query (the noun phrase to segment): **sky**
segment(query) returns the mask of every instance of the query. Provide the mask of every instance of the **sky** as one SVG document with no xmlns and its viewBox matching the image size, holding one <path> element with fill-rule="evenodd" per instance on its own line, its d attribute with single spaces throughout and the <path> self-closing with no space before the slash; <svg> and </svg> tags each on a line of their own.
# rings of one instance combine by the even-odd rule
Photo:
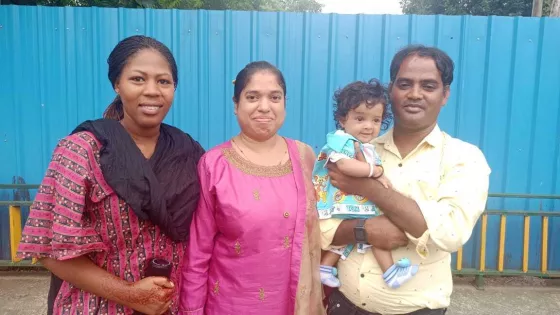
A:
<svg viewBox="0 0 560 315">
<path fill-rule="evenodd" d="M 325 13 L 356 14 L 362 13 L 367 14 L 403 14 L 398 0 L 315 0 L 318 2 L 324 4 L 322 12 Z"/>
</svg>

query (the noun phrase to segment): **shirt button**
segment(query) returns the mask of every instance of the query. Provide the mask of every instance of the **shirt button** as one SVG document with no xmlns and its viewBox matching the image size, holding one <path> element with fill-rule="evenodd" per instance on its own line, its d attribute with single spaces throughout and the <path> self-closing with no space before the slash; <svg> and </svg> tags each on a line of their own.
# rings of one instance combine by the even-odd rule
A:
<svg viewBox="0 0 560 315">
<path fill-rule="evenodd" d="M 366 303 L 362 303 L 362 306 L 366 306 Z"/>
<path fill-rule="evenodd" d="M 399 163 L 398 166 L 401 167 L 404 165 L 401 163 Z"/>
<path fill-rule="evenodd" d="M 360 276 L 363 278 L 366 276 L 362 273 Z"/>
<path fill-rule="evenodd" d="M 290 216 L 289 212 L 284 212 L 283 216 L 286 218 L 288 218 Z"/>
</svg>

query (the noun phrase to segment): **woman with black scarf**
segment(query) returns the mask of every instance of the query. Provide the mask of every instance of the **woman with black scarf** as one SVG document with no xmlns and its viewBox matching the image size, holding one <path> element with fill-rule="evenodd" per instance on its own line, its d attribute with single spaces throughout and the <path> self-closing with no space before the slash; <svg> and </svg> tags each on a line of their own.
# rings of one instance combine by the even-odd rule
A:
<svg viewBox="0 0 560 315">
<path fill-rule="evenodd" d="M 27 220 L 19 248 L 20 258 L 38 258 L 42 264 L 54 274 L 51 289 L 49 311 L 56 314 L 132 314 L 134 310 L 146 314 L 176 313 L 176 291 L 191 219 L 199 198 L 199 187 L 196 166 L 204 150 L 195 140 L 177 128 L 162 123 L 171 106 L 177 84 L 177 65 L 169 49 L 157 40 L 143 36 L 132 36 L 118 43 L 108 58 L 110 82 L 118 95 L 106 111 L 103 119 L 84 122 L 58 143 Z M 150 277 L 145 272 L 154 259 L 171 265 L 170 277 Z"/>
</svg>

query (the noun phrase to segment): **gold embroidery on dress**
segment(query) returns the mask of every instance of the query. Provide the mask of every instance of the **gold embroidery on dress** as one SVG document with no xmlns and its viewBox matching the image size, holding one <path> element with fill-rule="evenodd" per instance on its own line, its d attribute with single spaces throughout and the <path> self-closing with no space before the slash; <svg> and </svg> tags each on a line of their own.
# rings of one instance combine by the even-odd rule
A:
<svg viewBox="0 0 560 315">
<path fill-rule="evenodd" d="M 281 165 L 271 166 L 263 166 L 257 165 L 248 161 L 241 156 L 232 146 L 228 148 L 223 148 L 222 152 L 225 158 L 234 166 L 244 173 L 250 175 L 258 176 L 263 177 L 279 177 L 287 175 L 292 173 L 292 163 L 290 159 L 285 163 Z"/>
<path fill-rule="evenodd" d="M 254 199 L 258 201 L 259 199 L 260 201 L 260 194 L 258 190 L 256 188 L 253 192 L 253 195 Z"/>
<path fill-rule="evenodd" d="M 290 246 L 290 239 L 287 235 L 284 239 L 284 246 L 285 248 L 289 248 Z"/>
<path fill-rule="evenodd" d="M 259 299 L 262 301 L 264 301 L 265 297 L 265 293 L 263 288 L 260 288 L 259 291 Z"/>
<path fill-rule="evenodd" d="M 306 291 L 306 285 L 302 285 L 300 288 L 300 296 L 303 297 L 305 295 Z"/>
<path fill-rule="evenodd" d="M 236 241 L 235 246 L 234 244 L 235 251 L 239 256 L 241 252 L 241 247 L 239 241 Z"/>
<path fill-rule="evenodd" d="M 213 290 L 214 295 L 218 295 L 219 293 L 219 280 L 215 282 Z"/>
</svg>

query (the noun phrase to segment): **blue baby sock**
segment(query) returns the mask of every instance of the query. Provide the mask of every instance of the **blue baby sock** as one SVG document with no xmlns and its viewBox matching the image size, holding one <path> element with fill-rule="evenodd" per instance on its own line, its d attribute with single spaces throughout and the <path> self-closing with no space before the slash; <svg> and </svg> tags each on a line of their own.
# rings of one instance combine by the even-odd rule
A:
<svg viewBox="0 0 560 315">
<path fill-rule="evenodd" d="M 321 265 L 320 268 L 320 278 L 322 283 L 327 286 L 332 287 L 340 287 L 340 282 L 338 278 L 336 277 L 337 275 L 337 268 L 334 267 Z"/>
<path fill-rule="evenodd" d="M 399 287 L 406 282 L 412 278 L 418 271 L 418 265 L 412 265 L 408 259 L 404 258 L 391 266 L 383 275 L 383 279 L 390 288 L 395 289 Z"/>
</svg>

